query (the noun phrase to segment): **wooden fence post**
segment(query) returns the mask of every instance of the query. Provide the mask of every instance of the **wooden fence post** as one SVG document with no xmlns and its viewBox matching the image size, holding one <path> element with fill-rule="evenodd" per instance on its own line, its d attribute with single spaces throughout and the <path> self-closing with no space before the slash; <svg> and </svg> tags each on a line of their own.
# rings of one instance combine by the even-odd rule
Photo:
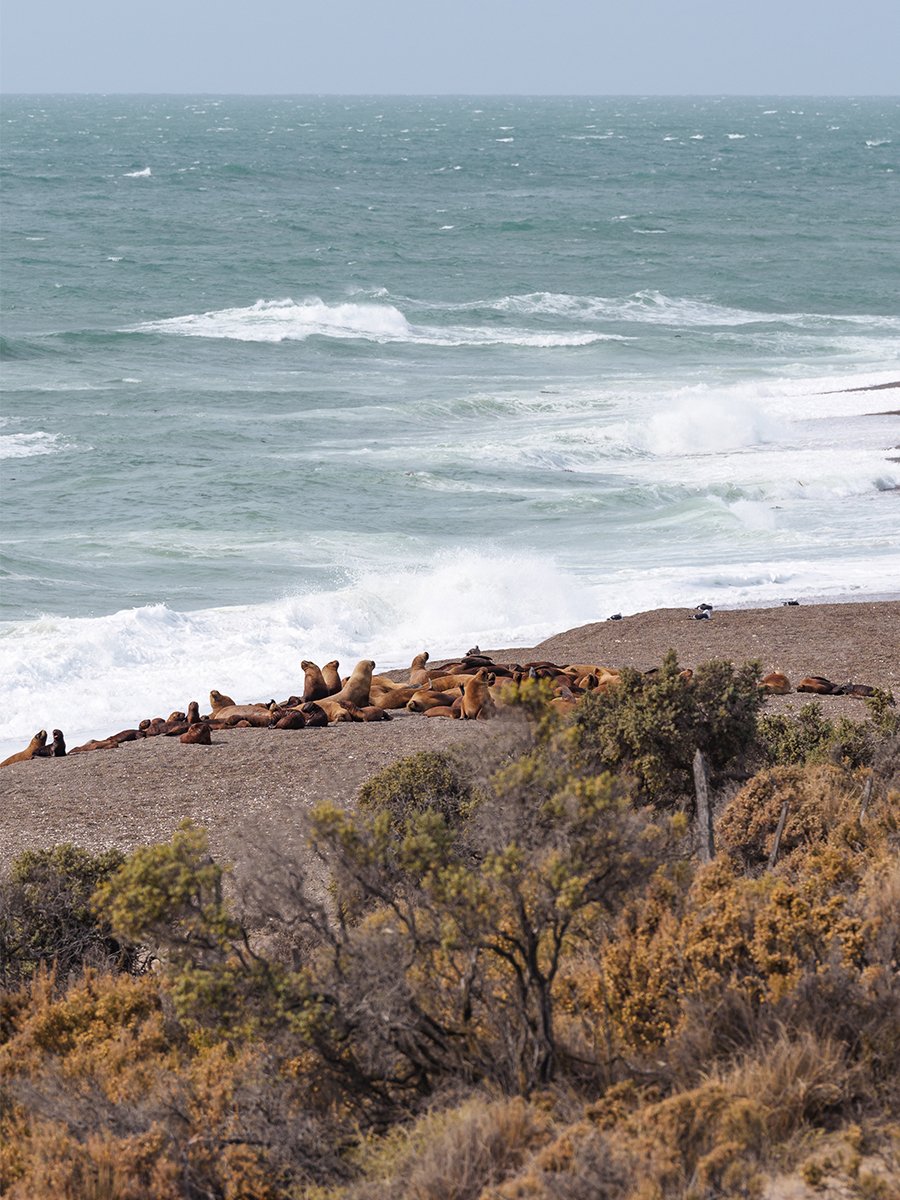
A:
<svg viewBox="0 0 900 1200">
<path fill-rule="evenodd" d="M 779 851 L 789 806 L 789 802 L 786 798 L 782 804 L 782 806 L 776 830 L 774 844 L 768 861 L 767 868 L 769 871 L 773 868 L 777 859 Z"/>
<path fill-rule="evenodd" d="M 874 783 L 874 772 L 870 772 L 869 776 L 864 787 L 859 816 L 860 823 L 865 819 L 867 811 L 872 795 Z"/>
<path fill-rule="evenodd" d="M 695 786 L 697 814 L 697 822 L 699 833 L 699 855 L 702 863 L 711 862 L 715 856 L 714 834 L 712 809 L 710 804 L 707 765 L 702 751 L 698 748 L 693 759 L 693 770 Z"/>
</svg>

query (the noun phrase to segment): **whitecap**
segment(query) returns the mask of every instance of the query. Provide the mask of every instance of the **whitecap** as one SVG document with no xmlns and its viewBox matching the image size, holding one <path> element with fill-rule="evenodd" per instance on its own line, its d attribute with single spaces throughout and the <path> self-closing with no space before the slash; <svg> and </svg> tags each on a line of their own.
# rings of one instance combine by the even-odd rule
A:
<svg viewBox="0 0 900 1200">
<path fill-rule="evenodd" d="M 891 144 L 892 139 L 888 138 L 881 139 L 866 139 L 865 145 L 869 148 L 875 148 Z"/>
<path fill-rule="evenodd" d="M 42 431 L 37 431 L 32 433 L 23 433 L 7 435 L 0 435 L 0 459 L 13 459 L 30 457 L 55 453 L 60 450 L 58 435 Z"/>
<path fill-rule="evenodd" d="M 143 169 L 125 173 L 123 177 L 128 178 L 149 178 L 152 174 L 150 166 Z"/>
<path fill-rule="evenodd" d="M 730 140 L 742 140 L 746 138 L 746 135 L 738 133 L 728 133 L 726 137 Z"/>
</svg>

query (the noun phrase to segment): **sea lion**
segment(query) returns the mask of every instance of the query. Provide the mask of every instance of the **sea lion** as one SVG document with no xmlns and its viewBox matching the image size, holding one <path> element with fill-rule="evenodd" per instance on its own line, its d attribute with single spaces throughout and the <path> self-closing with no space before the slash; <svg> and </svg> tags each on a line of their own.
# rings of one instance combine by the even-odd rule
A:
<svg viewBox="0 0 900 1200">
<path fill-rule="evenodd" d="M 441 706 L 428 709 L 424 712 L 424 716 L 429 718 L 436 717 L 459 718 L 460 714 L 459 708 L 455 708 L 451 706 Z"/>
<path fill-rule="evenodd" d="M 298 709 L 282 713 L 274 723 L 272 727 L 276 729 L 291 730 L 301 729 L 305 727 L 307 723 L 304 713 Z"/>
<path fill-rule="evenodd" d="M 332 660 L 322 666 L 322 674 L 328 689 L 328 694 L 333 695 L 341 690 L 342 684 L 338 670 L 339 666 L 339 660 Z"/>
<path fill-rule="evenodd" d="M 212 711 L 214 716 L 218 715 L 217 710 L 228 707 L 235 707 L 235 702 L 231 697 L 222 694 L 214 688 L 209 695 Z"/>
<path fill-rule="evenodd" d="M 190 725 L 186 731 L 180 735 L 180 741 L 185 744 L 206 745 L 211 745 L 211 735 L 209 723 L 197 722 Z"/>
<path fill-rule="evenodd" d="M 193 700 L 189 702 L 186 718 L 189 726 L 190 725 L 200 722 L 199 702 Z"/>
<path fill-rule="evenodd" d="M 358 707 L 351 701 L 340 701 L 331 696 L 312 702 L 326 714 L 329 724 L 353 721 L 363 721 L 362 715 L 354 715 L 359 713 Z"/>
<path fill-rule="evenodd" d="M 271 712 L 267 705 L 231 705 L 216 710 L 213 715 L 214 721 L 220 723 L 221 727 L 235 726 L 245 721 L 249 727 L 267 727 L 271 720 Z"/>
<path fill-rule="evenodd" d="M 791 686 L 789 678 L 781 672 L 771 672 L 763 677 L 758 684 L 758 688 L 760 692 L 768 695 L 777 695 L 788 694 L 791 690 Z"/>
<path fill-rule="evenodd" d="M 307 728 L 326 727 L 329 723 L 327 713 L 320 707 L 318 702 L 310 702 L 303 705 L 301 711 L 306 723 Z"/>
<path fill-rule="evenodd" d="M 796 686 L 797 693 L 811 693 L 823 695 L 830 695 L 835 693 L 835 685 L 825 677 L 813 676 L 802 679 Z"/>
<path fill-rule="evenodd" d="M 404 685 L 398 688 L 384 691 L 380 691 L 373 688 L 370 694 L 370 700 L 371 704 L 383 710 L 395 710 L 404 708 L 418 689 L 412 685 Z"/>
<path fill-rule="evenodd" d="M 375 664 L 373 660 L 360 660 L 356 665 L 351 675 L 339 691 L 331 695 L 329 699 L 340 702 L 347 701 L 356 706 L 361 708 L 369 705 L 373 672 Z"/>
<path fill-rule="evenodd" d="M 302 702 L 311 702 L 329 695 L 329 687 L 323 675 L 322 671 L 317 664 L 309 660 L 304 660 L 300 663 L 305 675 Z"/>
<path fill-rule="evenodd" d="M 410 667 L 409 684 L 416 686 L 423 686 L 428 684 L 429 677 L 426 668 L 426 664 L 429 658 L 429 654 L 426 650 L 414 657 Z"/>
<path fill-rule="evenodd" d="M 112 737 L 104 739 L 93 739 L 69 751 L 69 755 L 110 748 L 119 748 L 120 743 Z"/>
<path fill-rule="evenodd" d="M 420 713 L 436 707 L 451 706 L 454 698 L 450 693 L 428 688 L 419 688 L 410 698 L 405 706 L 408 711 Z"/>
<path fill-rule="evenodd" d="M 455 691 L 458 687 L 463 686 L 471 679 L 474 678 L 474 673 L 456 673 L 452 674 L 440 675 L 431 678 L 428 686 L 431 690 L 438 691 Z"/>
<path fill-rule="evenodd" d="M 495 707 L 493 699 L 490 693 L 490 682 L 492 678 L 487 668 L 483 666 L 463 687 L 461 714 L 462 718 L 467 720 L 478 719 L 487 719 L 493 716 L 495 712 Z"/>
<path fill-rule="evenodd" d="M 65 757 L 67 752 L 63 732 L 58 729 L 53 729 L 53 742 L 35 751 L 33 757 Z"/>
<path fill-rule="evenodd" d="M 858 684 L 850 682 L 845 683 L 835 687 L 833 695 L 843 695 L 851 697 L 864 699 L 875 695 L 878 689 L 870 685 Z"/>
<path fill-rule="evenodd" d="M 0 763 L 0 768 L 21 761 L 27 761 L 35 757 L 37 751 L 41 750 L 45 747 L 47 739 L 47 734 L 46 730 L 40 730 L 31 740 L 29 744 L 25 749 L 10 756 Z"/>
</svg>

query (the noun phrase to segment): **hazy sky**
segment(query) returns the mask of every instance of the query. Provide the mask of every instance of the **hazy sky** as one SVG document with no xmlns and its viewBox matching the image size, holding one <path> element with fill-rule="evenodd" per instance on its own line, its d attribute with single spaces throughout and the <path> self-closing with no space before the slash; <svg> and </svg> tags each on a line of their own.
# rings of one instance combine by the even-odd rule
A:
<svg viewBox="0 0 900 1200">
<path fill-rule="evenodd" d="M 0 89 L 9 92 L 341 93 L 712 94 L 900 94 L 900 2 L 893 0 L 599 0 L 365 0 L 137 0 L 0 0 Z"/>
</svg>

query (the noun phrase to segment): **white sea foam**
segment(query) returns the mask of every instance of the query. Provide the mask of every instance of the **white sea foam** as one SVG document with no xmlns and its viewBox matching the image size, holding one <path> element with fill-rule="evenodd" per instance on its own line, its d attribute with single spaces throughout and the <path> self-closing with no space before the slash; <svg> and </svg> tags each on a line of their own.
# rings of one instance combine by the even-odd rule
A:
<svg viewBox="0 0 900 1200">
<path fill-rule="evenodd" d="M 151 177 L 152 173 L 150 166 L 143 169 L 125 173 L 123 177 L 128 178 L 147 178 Z"/>
<path fill-rule="evenodd" d="M 691 397 L 664 408 L 634 431 L 634 442 L 655 455 L 717 455 L 774 440 L 783 434 L 783 426 L 773 415 L 750 403 L 732 404 L 708 396 L 703 398 Z"/>
<path fill-rule="evenodd" d="M 313 336 L 341 339 L 360 339 L 383 343 L 413 343 L 438 346 L 517 345 L 538 347 L 577 346 L 604 340 L 620 340 L 620 336 L 598 332 L 536 332 L 525 329 L 505 329 L 464 326 L 450 327 L 413 326 L 396 305 L 364 303 L 327 304 L 316 297 L 298 303 L 291 299 L 258 301 L 250 307 L 226 309 L 144 323 L 134 328 L 133 332 L 153 332 L 257 342 L 301 341 Z"/>
<path fill-rule="evenodd" d="M 7 435 L 0 435 L 0 459 L 11 459 L 24 458 L 55 453 L 61 448 L 59 442 L 58 435 L 42 431 L 38 431 L 31 433 L 23 433 Z"/>
</svg>

